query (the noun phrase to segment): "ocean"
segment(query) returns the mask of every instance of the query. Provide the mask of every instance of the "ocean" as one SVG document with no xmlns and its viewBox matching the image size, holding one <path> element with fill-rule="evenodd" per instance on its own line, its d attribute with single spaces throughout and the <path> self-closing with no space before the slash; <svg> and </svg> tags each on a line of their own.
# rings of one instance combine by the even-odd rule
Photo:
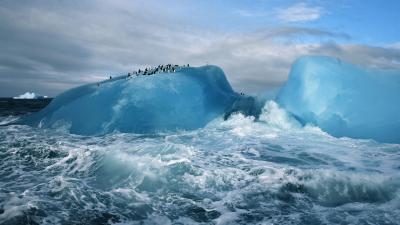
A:
<svg viewBox="0 0 400 225">
<path fill-rule="evenodd" d="M 36 111 L 48 104 L 51 99 L 37 100 L 0 99 L 0 224 L 195 224 L 400 224 L 400 145 L 380 143 L 370 140 L 333 137 L 314 126 L 302 126 L 292 119 L 273 101 L 267 102 L 259 119 L 236 114 L 227 119 L 217 118 L 201 129 L 148 135 L 115 132 L 107 135 L 85 136 L 71 134 L 61 127 L 55 128 L 41 128 L 22 125 L 3 125 Z"/>
<path fill-rule="evenodd" d="M 22 115 L 39 111 L 50 103 L 52 99 L 51 98 L 35 99 L 24 99 L 4 98 L 0 98 L 0 116 L 4 117 Z"/>
</svg>

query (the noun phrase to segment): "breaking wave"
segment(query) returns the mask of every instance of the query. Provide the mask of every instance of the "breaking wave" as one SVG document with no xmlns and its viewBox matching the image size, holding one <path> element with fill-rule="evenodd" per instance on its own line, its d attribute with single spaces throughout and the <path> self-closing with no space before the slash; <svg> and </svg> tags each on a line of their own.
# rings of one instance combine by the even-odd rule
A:
<svg viewBox="0 0 400 225">
<path fill-rule="evenodd" d="M 48 128 L 40 129 L 22 125 L 0 126 L 0 224 L 306 224 L 397 224 L 400 219 L 400 179 L 399 175 L 400 145 L 378 143 L 371 140 L 360 140 L 348 138 L 335 138 L 313 126 L 303 126 L 273 101 L 267 101 L 257 118 L 234 112 L 227 120 L 219 117 L 210 122 L 206 127 L 191 131 L 182 131 L 141 135 L 115 132 L 106 135 L 92 136 L 83 136 L 71 134 L 61 126 L 56 129 Z"/>
</svg>

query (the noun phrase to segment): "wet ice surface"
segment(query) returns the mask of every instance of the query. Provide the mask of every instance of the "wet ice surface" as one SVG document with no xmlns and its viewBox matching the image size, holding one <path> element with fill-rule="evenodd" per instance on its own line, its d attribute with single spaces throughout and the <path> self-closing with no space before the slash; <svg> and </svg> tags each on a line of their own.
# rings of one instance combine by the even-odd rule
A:
<svg viewBox="0 0 400 225">
<path fill-rule="evenodd" d="M 314 124 L 335 137 L 369 138 L 380 142 L 400 144 L 400 106 L 398 98 L 400 94 L 400 70 L 393 70 L 362 67 L 345 62 L 335 58 L 319 56 L 305 56 L 298 59 L 293 63 L 288 79 L 276 98 L 278 103 L 304 123 L 310 123 Z"/>
<path fill-rule="evenodd" d="M 301 127 L 273 102 L 268 102 L 258 122 L 238 114 L 225 121 L 219 117 L 203 129 L 163 134 L 145 135 L 114 133 L 103 136 L 87 137 L 67 133 L 62 129 L 39 129 L 21 125 L 0 126 L 0 224 L 400 224 L 400 145 L 378 143 L 374 141 L 332 137 L 315 127 Z"/>
</svg>

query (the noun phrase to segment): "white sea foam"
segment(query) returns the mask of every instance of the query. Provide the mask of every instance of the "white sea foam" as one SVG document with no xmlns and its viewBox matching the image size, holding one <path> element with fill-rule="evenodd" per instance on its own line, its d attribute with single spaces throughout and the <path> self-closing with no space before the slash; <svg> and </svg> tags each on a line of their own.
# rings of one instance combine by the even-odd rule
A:
<svg viewBox="0 0 400 225">
<path fill-rule="evenodd" d="M 400 145 L 383 144 L 372 141 L 332 137 L 313 125 L 301 126 L 275 103 L 270 101 L 265 106 L 259 120 L 238 113 L 225 121 L 221 118 L 214 120 L 204 128 L 192 131 L 149 135 L 127 134 L 115 132 L 104 136 L 94 136 L 88 137 L 69 134 L 66 130 L 40 129 L 17 125 L 0 127 L 0 210 L 0 223 L 19 223 L 29 221 L 45 224 L 101 223 L 122 224 L 235 224 L 294 224 L 345 223 L 396 224 L 400 219 L 399 203 L 400 183 L 398 163 L 400 159 Z"/>
<path fill-rule="evenodd" d="M 4 117 L 0 117 L 0 125 L 5 125 L 13 122 L 17 120 L 18 120 L 19 117 L 15 116 L 6 116 Z"/>
</svg>

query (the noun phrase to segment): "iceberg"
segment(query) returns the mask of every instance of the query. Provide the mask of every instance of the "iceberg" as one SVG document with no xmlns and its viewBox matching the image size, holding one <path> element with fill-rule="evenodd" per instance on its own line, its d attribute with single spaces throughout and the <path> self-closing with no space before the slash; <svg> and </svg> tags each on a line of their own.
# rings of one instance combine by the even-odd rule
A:
<svg viewBox="0 0 400 225">
<path fill-rule="evenodd" d="M 277 95 L 276 100 L 281 106 L 301 122 L 313 124 L 334 136 L 339 137 L 344 136 L 354 138 L 373 139 L 380 142 L 400 143 L 400 70 L 369 69 L 347 63 L 335 58 L 316 56 L 306 56 L 298 59 L 293 65 L 287 81 Z"/>
<path fill-rule="evenodd" d="M 38 95 L 33 92 L 27 92 L 23 94 L 12 98 L 15 99 L 43 99 L 48 97 L 46 96 L 44 96 Z"/>
<path fill-rule="evenodd" d="M 148 76 L 144 75 L 128 77 L 122 76 L 99 83 L 87 84 L 67 91 L 59 95 L 45 108 L 41 111 L 23 118 L 19 123 L 43 127 L 53 127 L 61 125 L 68 128 L 70 133 L 85 135 L 93 135 L 109 133 L 114 131 L 138 133 L 149 133 L 196 129 L 204 126 L 210 121 L 223 114 L 241 96 L 234 92 L 226 78 L 224 73 L 218 66 L 205 66 L 201 67 L 185 67 L 173 73 L 160 73 Z"/>
</svg>

